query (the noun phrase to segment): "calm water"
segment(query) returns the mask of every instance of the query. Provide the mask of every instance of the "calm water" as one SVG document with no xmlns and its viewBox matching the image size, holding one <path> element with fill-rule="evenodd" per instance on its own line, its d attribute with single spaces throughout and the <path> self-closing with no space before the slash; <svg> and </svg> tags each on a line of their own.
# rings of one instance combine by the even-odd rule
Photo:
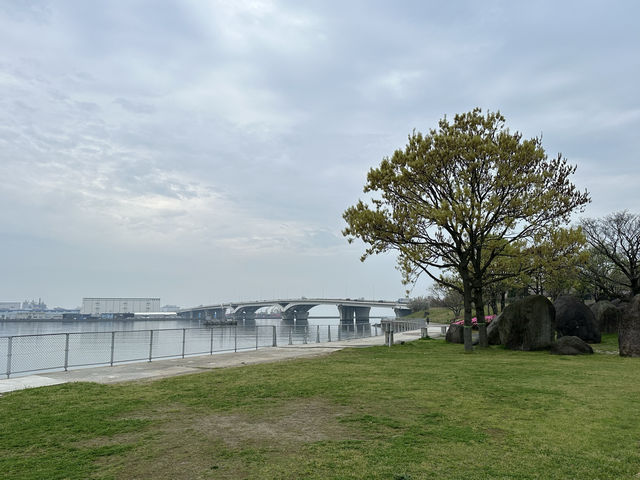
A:
<svg viewBox="0 0 640 480">
<path fill-rule="evenodd" d="M 270 319 L 260 319 L 242 322 L 235 326 L 205 326 L 198 320 L 183 319 L 79 322 L 45 321 L 0 321 L 0 375 L 17 376 L 31 373 L 75 368 L 96 365 L 111 365 L 119 363 L 246 350 L 273 346 L 274 342 L 280 345 L 334 341 L 340 339 L 366 337 L 381 333 L 380 329 L 364 324 L 341 325 L 337 318 L 319 318 L 293 323 Z"/>
<path fill-rule="evenodd" d="M 0 321 L 0 337 L 7 336 L 60 333 L 129 331 L 142 330 L 196 328 L 205 327 L 203 321 L 195 319 L 141 320 L 97 321 L 70 322 L 56 321 Z M 310 317 L 307 323 L 301 321 L 296 325 L 307 325 L 311 326 L 322 325 L 339 325 L 339 317 L 328 317 L 316 318 Z M 253 321 L 247 321 L 243 326 L 252 327 L 256 325 L 265 325 L 288 326 L 292 325 L 277 319 L 257 319 Z M 371 324 L 380 323 L 380 317 L 370 319 Z"/>
</svg>

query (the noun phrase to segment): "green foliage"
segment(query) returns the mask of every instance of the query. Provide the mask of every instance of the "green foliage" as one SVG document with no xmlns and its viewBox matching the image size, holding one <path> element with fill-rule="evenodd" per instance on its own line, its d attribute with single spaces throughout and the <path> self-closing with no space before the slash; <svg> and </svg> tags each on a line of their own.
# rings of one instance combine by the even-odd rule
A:
<svg viewBox="0 0 640 480">
<path fill-rule="evenodd" d="M 519 257 L 523 263 L 521 269 L 523 273 L 510 286 L 523 288 L 535 294 L 547 295 L 553 298 L 574 291 L 579 288 L 579 269 L 586 262 L 589 255 L 585 248 L 586 240 L 581 228 L 558 228 L 545 231 L 533 238 L 530 245 L 524 247 Z"/>
<path fill-rule="evenodd" d="M 368 202 L 360 201 L 345 211 L 343 216 L 348 225 L 342 233 L 351 241 L 359 237 L 367 246 L 362 259 L 370 255 L 392 250 L 398 251 L 398 261 L 406 282 L 413 282 L 420 274 L 426 274 L 437 282 L 444 282 L 433 270 L 440 269 L 455 271 L 461 280 L 465 299 L 465 324 L 470 325 L 472 293 L 480 319 L 483 311 L 482 289 L 489 283 L 498 282 L 518 274 L 512 270 L 490 271 L 497 258 L 514 256 L 522 250 L 514 246 L 525 244 L 543 232 L 554 230 L 560 225 L 568 222 L 571 214 L 590 201 L 587 192 L 579 192 L 569 179 L 577 167 L 569 165 L 561 155 L 548 159 L 539 138 L 524 139 L 520 133 L 511 133 L 505 126 L 505 119 L 499 112 L 483 114 L 479 108 L 467 113 L 456 115 L 453 122 L 441 119 L 437 130 L 433 129 L 426 135 L 413 131 L 404 150 L 396 150 L 391 158 L 384 158 L 379 166 L 369 171 L 363 192 L 372 194 Z M 470 349 L 470 338 L 465 338 L 465 348 Z"/>
</svg>

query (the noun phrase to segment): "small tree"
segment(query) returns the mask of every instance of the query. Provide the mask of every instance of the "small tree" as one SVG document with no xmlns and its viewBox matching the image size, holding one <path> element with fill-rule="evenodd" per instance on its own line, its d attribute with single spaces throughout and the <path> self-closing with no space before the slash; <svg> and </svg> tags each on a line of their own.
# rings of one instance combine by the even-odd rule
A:
<svg viewBox="0 0 640 480">
<path fill-rule="evenodd" d="M 464 351 L 472 351 L 471 333 L 472 301 L 475 305 L 480 332 L 480 346 L 488 345 L 484 317 L 483 285 L 493 262 L 504 254 L 512 243 L 523 241 L 567 221 L 574 210 L 589 202 L 588 192 L 578 192 L 569 179 L 576 169 L 559 155 L 551 161 L 547 158 L 539 138 L 524 140 L 520 133 L 510 133 L 501 114 L 489 112 L 484 116 L 479 108 L 471 112 L 455 116 L 452 124 L 445 118 L 440 121 L 438 130 L 431 130 L 427 136 L 414 132 L 404 150 L 397 150 L 391 158 L 384 158 L 380 166 L 369 171 L 364 191 L 380 194 L 368 203 L 361 201 L 347 209 L 343 216 L 348 225 L 342 233 L 350 239 L 361 238 L 368 246 L 361 260 L 372 254 L 393 250 L 399 251 L 398 261 L 407 283 L 424 273 L 437 282 L 443 283 L 432 269 L 449 269 L 455 271 L 462 281 L 464 302 Z"/>
<path fill-rule="evenodd" d="M 430 306 L 429 298 L 421 296 L 417 297 L 411 299 L 408 305 L 412 312 L 423 311 L 428 311 Z"/>
<path fill-rule="evenodd" d="M 586 263 L 584 273 L 591 281 L 597 289 L 610 296 L 619 296 L 623 294 L 637 295 L 640 291 L 640 215 L 632 214 L 626 211 L 617 212 L 600 219 L 582 219 L 581 224 L 592 253 L 590 261 Z"/>
<path fill-rule="evenodd" d="M 432 293 L 437 302 L 437 305 L 448 309 L 453 313 L 454 317 L 459 317 L 463 309 L 464 303 L 464 298 L 461 289 L 448 287 L 440 283 L 436 283 L 431 288 Z M 454 279 L 449 279 L 448 283 L 454 283 Z"/>
</svg>

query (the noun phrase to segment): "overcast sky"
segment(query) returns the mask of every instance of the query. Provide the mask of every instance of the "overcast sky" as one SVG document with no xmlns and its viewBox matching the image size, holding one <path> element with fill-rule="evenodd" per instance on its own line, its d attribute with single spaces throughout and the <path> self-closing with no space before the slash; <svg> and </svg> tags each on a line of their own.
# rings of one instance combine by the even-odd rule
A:
<svg viewBox="0 0 640 480">
<path fill-rule="evenodd" d="M 189 306 L 225 301 L 307 296 L 396 299 L 405 293 L 393 254 L 360 262 L 363 244 L 348 245 L 342 234 L 342 212 L 361 197 L 367 171 L 406 143 L 409 132 L 435 127 L 438 119 L 478 107 L 503 112 L 509 127 L 529 137 L 541 135 L 549 156 L 560 152 L 579 167 L 573 183 L 590 191 L 593 200 L 583 216 L 600 216 L 624 208 L 640 214 L 640 3 L 636 1 L 515 2 L 511 1 L 227 1 L 4 1 L 0 3 L 0 302 L 42 297 L 51 306 L 75 307 L 87 296 L 160 296 L 162 303 Z M 412 295 L 426 294 L 427 281 L 417 284 Z"/>
</svg>

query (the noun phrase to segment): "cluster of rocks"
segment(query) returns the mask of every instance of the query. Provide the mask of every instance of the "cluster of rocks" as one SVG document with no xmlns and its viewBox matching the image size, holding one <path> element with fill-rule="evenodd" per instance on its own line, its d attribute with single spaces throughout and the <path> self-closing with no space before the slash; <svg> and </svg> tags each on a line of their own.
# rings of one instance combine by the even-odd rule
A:
<svg viewBox="0 0 640 480">
<path fill-rule="evenodd" d="M 565 355 L 590 354 L 593 350 L 589 343 L 601 343 L 601 333 L 619 333 L 619 351 L 621 356 L 640 356 L 640 295 L 635 296 L 630 303 L 599 301 L 588 307 L 580 299 L 570 296 L 561 296 L 553 303 L 543 296 L 538 295 L 528 297 L 508 305 L 501 314 L 492 321 L 487 328 L 489 345 L 504 345 L 507 349 L 528 351 L 549 349 L 551 353 Z M 446 341 L 456 343 L 463 343 L 463 325 L 451 324 L 447 332 Z"/>
</svg>

